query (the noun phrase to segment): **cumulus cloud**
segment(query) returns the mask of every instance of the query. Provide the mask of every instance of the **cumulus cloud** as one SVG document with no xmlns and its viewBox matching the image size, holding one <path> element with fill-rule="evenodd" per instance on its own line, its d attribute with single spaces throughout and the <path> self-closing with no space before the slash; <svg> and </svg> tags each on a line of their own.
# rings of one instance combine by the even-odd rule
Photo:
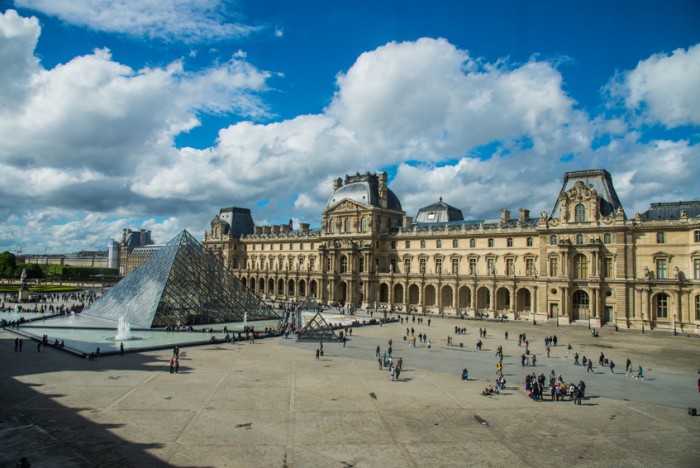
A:
<svg viewBox="0 0 700 468">
<path fill-rule="evenodd" d="M 628 109 L 638 112 L 647 123 L 660 123 L 670 128 L 686 125 L 700 125 L 700 43 L 686 49 L 678 49 L 669 54 L 659 53 L 639 62 L 634 69 L 620 74 L 608 84 L 607 89 L 615 100 L 621 100 Z"/>
<path fill-rule="evenodd" d="M 278 222 L 293 218 L 317 224 L 331 192 L 332 179 L 348 173 L 389 170 L 392 175 L 391 186 L 409 215 L 440 197 L 474 219 L 496 217 L 500 208 L 550 211 L 565 171 L 599 166 L 611 170 L 628 213 L 662 197 L 695 198 L 689 189 L 699 177 L 697 144 L 660 138 L 644 144 L 635 123 L 622 117 L 588 116 L 564 90 L 562 73 L 551 63 L 534 59 L 526 63 L 488 63 L 442 39 L 425 38 L 410 42 L 390 43 L 362 54 L 336 80 L 336 91 L 327 107 L 319 112 L 265 124 L 271 113 L 262 99 L 270 74 L 251 65 L 242 51 L 227 60 L 192 73 L 180 59 L 162 67 L 134 69 L 102 48 L 50 68 L 43 68 L 33 52 L 41 31 L 37 21 L 8 11 L 0 17 L 0 76 L 10 85 L 0 88 L 0 99 L 12 105 L 0 106 L 0 172 L 24 184 L 0 186 L 0 216 L 9 221 L 0 226 L 0 248 L 10 246 L 12 232 L 56 251 L 103 246 L 107 237 L 117 237 L 124 227 L 152 228 L 156 241 L 165 242 L 184 227 L 199 236 L 221 206 L 251 207 L 255 219 Z M 223 127 L 210 147 L 178 148 L 174 138 L 197 127 L 204 114 L 235 117 L 237 123 Z M 653 92 L 647 91 L 636 102 L 650 110 Z"/>
<path fill-rule="evenodd" d="M 260 28 L 238 22 L 229 22 L 228 17 L 235 16 L 234 12 L 227 11 L 226 4 L 218 0 L 77 0 L 15 0 L 15 5 L 58 18 L 66 23 L 99 31 L 122 34 L 138 38 L 145 38 L 196 43 L 247 36 Z"/>
</svg>

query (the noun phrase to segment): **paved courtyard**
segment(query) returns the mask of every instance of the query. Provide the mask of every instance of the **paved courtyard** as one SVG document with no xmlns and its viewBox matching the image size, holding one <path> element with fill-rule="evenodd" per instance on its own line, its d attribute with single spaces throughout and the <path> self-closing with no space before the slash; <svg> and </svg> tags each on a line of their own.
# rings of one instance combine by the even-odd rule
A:
<svg viewBox="0 0 700 468">
<path fill-rule="evenodd" d="M 592 338 L 586 327 L 484 322 L 446 319 L 421 324 L 392 324 L 354 329 L 347 345 L 324 343 L 324 357 L 315 359 L 316 343 L 301 343 L 280 338 L 187 348 L 178 375 L 168 373 L 169 350 L 83 360 L 50 348 L 38 353 L 34 343 L 26 342 L 22 353 L 14 352 L 14 334 L 0 331 L 1 381 L 0 434 L 2 438 L 0 466 L 14 466 L 25 455 L 34 466 L 220 466 L 321 467 L 378 466 L 696 466 L 700 463 L 700 416 L 688 416 L 688 407 L 700 407 L 697 383 L 700 360 L 700 338 L 693 336 L 602 330 L 600 338 Z M 526 371 L 548 374 L 552 369 L 567 382 L 586 381 L 587 397 L 579 407 L 567 402 L 532 402 L 522 389 Z M 601 351 L 617 363 L 616 375 L 596 366 L 594 375 L 574 365 L 565 348 L 570 342 L 576 351 L 597 361 Z M 400 381 L 392 382 L 387 371 L 380 371 L 375 356 L 376 345 L 386 348 L 391 338 L 395 356 L 405 359 Z M 499 396 L 483 397 L 480 391 L 496 378 L 496 346 L 504 345 L 507 388 Z M 538 359 L 537 367 L 521 368 L 516 336 L 525 332 Z M 433 348 L 421 345 L 411 350 L 403 339 L 407 326 L 428 335 Z M 645 381 L 624 376 L 625 358 L 645 368 Z M 559 344 L 547 359 L 542 338 L 557 335 Z M 483 351 L 474 350 L 480 327 L 488 328 Z M 470 368 L 470 380 L 464 383 L 459 375 L 463 367 Z M 454 335 L 454 326 L 468 326 L 467 335 Z M 452 336 L 457 346 L 447 347 L 447 335 Z"/>
</svg>

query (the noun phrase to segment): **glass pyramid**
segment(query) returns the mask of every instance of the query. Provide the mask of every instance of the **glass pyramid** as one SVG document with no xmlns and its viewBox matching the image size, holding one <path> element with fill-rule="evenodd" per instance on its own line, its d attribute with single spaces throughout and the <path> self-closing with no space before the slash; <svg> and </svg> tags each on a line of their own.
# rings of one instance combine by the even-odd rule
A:
<svg viewBox="0 0 700 468">
<path fill-rule="evenodd" d="M 316 313 L 313 317 L 304 327 L 298 336 L 298 340 L 317 340 L 321 341 L 325 340 L 328 341 L 337 340 L 338 338 L 333 329 L 323 317 L 320 313 Z"/>
<path fill-rule="evenodd" d="M 221 323 L 243 321 L 281 319 L 280 315 L 264 303 L 244 285 L 215 258 L 187 231 L 183 230 L 140 266 L 125 277 L 101 298 L 82 313 L 117 322 L 122 315 L 132 328 L 149 328 L 171 326 Z"/>
</svg>

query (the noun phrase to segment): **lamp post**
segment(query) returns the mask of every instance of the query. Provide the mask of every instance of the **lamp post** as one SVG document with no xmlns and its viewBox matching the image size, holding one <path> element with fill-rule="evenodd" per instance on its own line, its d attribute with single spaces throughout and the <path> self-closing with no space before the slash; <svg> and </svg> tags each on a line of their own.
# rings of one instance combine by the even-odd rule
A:
<svg viewBox="0 0 700 468">
<path fill-rule="evenodd" d="M 645 315 L 642 311 L 641 317 L 642 315 L 642 334 L 646 333 L 645 332 L 644 325 L 644 321 Z"/>
</svg>

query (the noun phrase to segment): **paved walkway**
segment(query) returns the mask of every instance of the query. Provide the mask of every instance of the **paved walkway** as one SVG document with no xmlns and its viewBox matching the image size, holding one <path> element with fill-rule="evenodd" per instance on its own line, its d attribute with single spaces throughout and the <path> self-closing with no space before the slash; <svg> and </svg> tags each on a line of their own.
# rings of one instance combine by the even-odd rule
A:
<svg viewBox="0 0 700 468">
<path fill-rule="evenodd" d="M 700 455 L 700 418 L 687 415 L 687 407 L 700 407 L 697 379 L 700 362 L 700 338 L 654 333 L 601 331 L 601 338 L 592 338 L 586 327 L 483 322 L 433 319 L 431 326 L 410 324 L 417 333 L 427 333 L 434 347 L 409 349 L 403 338 L 407 325 L 395 324 L 355 329 L 345 348 L 336 343 L 325 343 L 323 358 L 315 360 L 316 343 L 300 343 L 280 338 L 186 349 L 178 376 L 167 373 L 168 351 L 106 357 L 88 362 L 48 348 L 37 354 L 36 345 L 26 342 L 23 353 L 13 352 L 14 334 L 0 331 L 1 384 L 0 434 L 3 442 L 0 466 L 14 466 L 24 454 L 34 466 L 339 466 L 542 466 L 697 466 Z M 567 381 L 586 380 L 588 397 L 580 407 L 567 402 L 531 402 L 522 389 L 524 372 L 548 373 L 553 369 Z M 596 362 L 601 350 L 618 364 L 619 373 L 611 376 L 608 369 L 596 369 L 594 376 L 575 366 L 565 352 L 567 343 Z M 380 371 L 374 355 L 377 344 L 385 348 L 392 338 L 395 357 L 403 356 L 406 368 L 398 382 L 391 382 L 387 371 Z M 500 396 L 482 397 L 481 390 L 495 379 L 495 348 L 504 344 L 507 388 Z M 520 366 L 516 335 L 525 331 L 540 365 L 525 369 Z M 645 368 L 645 382 L 623 376 L 626 357 Z M 543 337 L 557 334 L 559 343 L 548 360 L 544 351 Z M 483 352 L 474 351 L 479 326 L 488 328 Z M 467 325 L 468 335 L 454 335 L 454 325 Z M 467 366 L 473 379 L 464 383 L 458 374 Z M 446 347 L 448 334 L 465 347 Z M 511 340 L 503 339 L 507 328 Z"/>
</svg>

